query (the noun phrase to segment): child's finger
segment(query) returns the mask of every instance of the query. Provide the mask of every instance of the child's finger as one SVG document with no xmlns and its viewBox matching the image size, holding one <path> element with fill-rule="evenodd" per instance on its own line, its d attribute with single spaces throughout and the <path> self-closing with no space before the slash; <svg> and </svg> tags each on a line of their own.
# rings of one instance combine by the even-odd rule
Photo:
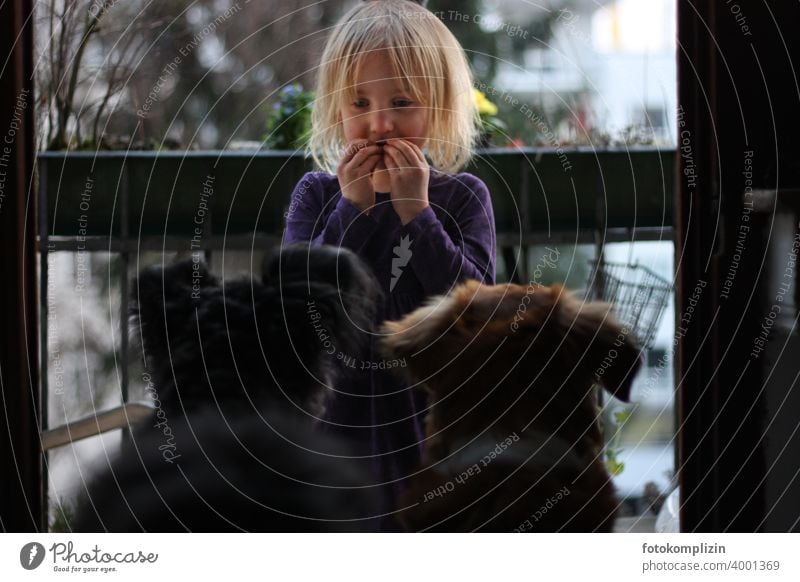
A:
<svg viewBox="0 0 800 582">
<path fill-rule="evenodd" d="M 363 172 L 371 172 L 384 157 L 382 153 L 378 153 L 371 155 L 359 166 L 359 170 Z"/>
<path fill-rule="evenodd" d="M 388 170 L 396 170 L 398 167 L 394 160 L 391 156 L 387 150 L 387 153 L 384 157 L 384 162 Z"/>
<path fill-rule="evenodd" d="M 424 154 L 420 148 L 410 140 L 397 140 L 399 148 L 406 152 L 407 157 L 413 156 L 417 160 L 422 164 L 425 165 L 427 164 Z"/>
<path fill-rule="evenodd" d="M 423 166 L 427 166 L 428 164 L 427 160 L 423 151 L 422 148 L 413 143 L 409 143 L 412 149 Z"/>
<path fill-rule="evenodd" d="M 345 163 L 349 162 L 352 159 L 361 151 L 369 145 L 368 140 L 357 140 L 350 142 L 345 146 L 344 151 L 342 155 L 341 161 Z"/>
<path fill-rule="evenodd" d="M 409 163 L 409 165 L 419 166 L 421 164 L 426 164 L 424 157 L 418 147 L 417 147 L 409 141 L 397 139 L 390 142 L 386 145 L 392 145 L 402 152 Z"/>
<path fill-rule="evenodd" d="M 391 143 L 387 143 L 384 147 L 384 151 L 390 156 L 395 163 L 397 167 L 401 168 L 410 167 L 414 167 L 418 164 L 414 163 L 411 163 L 407 160 L 405 155 L 399 148 L 395 147 Z"/>
<path fill-rule="evenodd" d="M 372 145 L 371 146 L 367 146 L 359 150 L 345 165 L 357 170 L 367 159 L 374 155 L 382 155 L 382 149 L 380 146 Z"/>
<path fill-rule="evenodd" d="M 363 158 L 357 158 L 353 160 L 352 164 L 354 169 L 361 171 L 372 166 L 376 163 L 381 159 L 383 155 L 383 151 L 376 151 L 376 152 L 363 156 Z"/>
</svg>

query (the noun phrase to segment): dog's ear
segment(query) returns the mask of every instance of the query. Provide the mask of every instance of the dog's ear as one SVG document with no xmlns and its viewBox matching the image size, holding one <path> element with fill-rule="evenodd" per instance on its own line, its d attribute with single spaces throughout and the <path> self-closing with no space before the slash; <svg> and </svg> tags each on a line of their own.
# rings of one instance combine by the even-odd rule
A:
<svg viewBox="0 0 800 582">
<path fill-rule="evenodd" d="M 553 286 L 550 293 L 558 293 L 557 303 L 558 315 L 562 324 L 566 329 L 567 343 L 580 360 L 578 364 L 586 373 L 590 374 L 614 396 L 623 401 L 629 401 L 632 383 L 642 364 L 641 349 L 632 329 L 618 322 L 613 313 L 611 305 L 600 302 L 586 302 L 579 300 L 559 286 Z"/>
<path fill-rule="evenodd" d="M 374 330 L 377 308 L 381 294 L 379 286 L 369 269 L 356 255 L 347 249 L 325 245 L 294 244 L 285 246 L 266 257 L 263 269 L 262 281 L 266 287 L 278 290 L 282 308 L 287 315 L 287 319 L 293 319 L 299 325 L 304 325 L 310 329 L 313 323 L 309 318 L 309 311 L 320 315 L 326 329 L 335 337 L 337 350 L 352 356 L 359 355 L 364 347 L 368 332 Z"/>
<path fill-rule="evenodd" d="M 185 326 L 201 298 L 204 289 L 218 286 L 218 280 L 211 274 L 203 261 L 188 259 L 167 266 L 153 265 L 142 270 L 133 282 L 131 298 L 129 304 L 129 315 L 134 326 L 139 328 L 144 345 L 145 353 L 166 353 L 169 329 L 174 334 Z"/>
<path fill-rule="evenodd" d="M 422 306 L 398 321 L 385 321 L 380 330 L 380 350 L 387 359 L 405 360 L 408 370 L 414 380 L 430 380 L 435 374 L 453 373 L 454 358 L 469 342 L 471 331 L 476 328 L 465 321 L 475 316 L 470 310 L 471 303 L 482 286 L 478 281 L 470 280 L 458 287 L 448 295 L 431 297 Z"/>
<path fill-rule="evenodd" d="M 380 332 L 382 336 L 381 343 L 386 357 L 396 359 L 420 356 L 425 350 L 432 351 L 432 346 L 439 340 L 453 322 L 451 306 L 454 299 L 450 296 L 436 296 L 427 299 L 421 307 L 397 321 L 385 321 L 381 327 Z"/>
<path fill-rule="evenodd" d="M 343 310 L 348 313 L 359 323 L 365 317 L 373 318 L 381 294 L 380 287 L 367 266 L 352 252 L 344 248 L 327 245 L 316 246 L 304 244 L 294 244 L 282 247 L 265 258 L 262 279 L 264 285 L 281 289 L 282 295 L 288 298 L 299 296 L 322 303 L 333 312 Z"/>
<path fill-rule="evenodd" d="M 311 245 L 299 243 L 285 246 L 266 257 L 262 277 L 264 284 L 271 285 L 299 283 L 327 285 L 345 296 L 356 294 L 368 300 L 376 299 L 375 295 L 380 293 L 379 287 L 366 266 L 353 252 L 345 248 L 328 245 Z"/>
</svg>

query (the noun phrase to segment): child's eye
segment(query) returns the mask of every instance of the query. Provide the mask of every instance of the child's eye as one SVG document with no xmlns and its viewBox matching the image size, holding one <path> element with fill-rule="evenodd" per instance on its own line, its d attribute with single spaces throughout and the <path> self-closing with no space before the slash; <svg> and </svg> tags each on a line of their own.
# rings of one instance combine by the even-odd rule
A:
<svg viewBox="0 0 800 582">
<path fill-rule="evenodd" d="M 356 107 L 360 108 L 362 107 L 366 107 L 367 105 L 366 101 L 363 99 L 359 99 L 353 103 L 353 106 Z"/>
<path fill-rule="evenodd" d="M 395 106 L 398 107 L 406 107 L 410 106 L 412 102 L 409 100 L 404 99 L 400 99 L 395 101 Z"/>
</svg>

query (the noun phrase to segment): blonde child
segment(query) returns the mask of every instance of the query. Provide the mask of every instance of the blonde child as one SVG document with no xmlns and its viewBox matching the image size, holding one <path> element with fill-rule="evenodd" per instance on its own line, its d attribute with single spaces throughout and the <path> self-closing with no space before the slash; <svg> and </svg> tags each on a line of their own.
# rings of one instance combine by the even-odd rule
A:
<svg viewBox="0 0 800 582">
<path fill-rule="evenodd" d="M 495 283 L 495 228 L 490 195 L 484 183 L 472 174 L 458 172 L 470 158 L 478 132 L 479 117 L 473 99 L 472 76 L 462 47 L 442 22 L 422 6 L 406 0 L 374 0 L 360 3 L 345 15 L 331 33 L 322 57 L 313 112 L 310 150 L 321 171 L 306 173 L 293 191 L 283 240 L 284 244 L 302 242 L 346 247 L 358 254 L 371 268 L 386 295 L 377 321 L 396 319 L 420 306 L 427 297 L 444 293 L 466 278 Z M 335 355 L 358 373 L 354 380 L 335 388 L 337 393 L 325 419 L 330 430 L 371 445 L 376 482 L 383 494 L 387 512 L 394 511 L 397 494 L 423 455 L 425 399 L 419 388 L 407 387 L 393 369 L 404 363 L 382 361 L 371 336 L 369 360 L 356 359 L 346 353 Z M 392 523 L 384 518 L 379 528 L 392 529 Z"/>
</svg>

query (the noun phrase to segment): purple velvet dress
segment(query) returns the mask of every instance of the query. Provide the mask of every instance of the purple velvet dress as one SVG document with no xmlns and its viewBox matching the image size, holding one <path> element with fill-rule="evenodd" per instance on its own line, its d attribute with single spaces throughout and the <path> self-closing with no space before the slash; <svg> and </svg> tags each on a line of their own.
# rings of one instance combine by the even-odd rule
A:
<svg viewBox="0 0 800 582">
<path fill-rule="evenodd" d="M 428 190 L 429 206 L 403 227 L 392 206 L 389 193 L 376 193 L 376 205 L 368 216 L 341 196 L 338 177 L 322 172 L 310 172 L 304 175 L 292 193 L 283 240 L 284 244 L 306 242 L 348 247 L 370 266 L 385 295 L 378 313 L 378 322 L 398 319 L 420 306 L 427 297 L 445 293 L 467 278 L 494 285 L 496 242 L 495 227 L 490 195 L 486 186 L 479 178 L 467 173 L 449 176 L 431 169 Z M 424 421 L 426 402 L 421 390 L 408 388 L 394 369 L 373 369 L 359 359 L 350 364 L 357 371 L 354 379 L 336 389 L 352 394 L 338 394 L 328 412 L 326 428 L 344 437 L 369 446 L 376 486 L 380 487 L 386 512 L 391 512 L 407 478 L 423 457 Z M 367 359 L 379 366 L 382 360 L 371 340 Z M 390 519 L 382 519 L 376 529 L 394 529 Z"/>
</svg>

